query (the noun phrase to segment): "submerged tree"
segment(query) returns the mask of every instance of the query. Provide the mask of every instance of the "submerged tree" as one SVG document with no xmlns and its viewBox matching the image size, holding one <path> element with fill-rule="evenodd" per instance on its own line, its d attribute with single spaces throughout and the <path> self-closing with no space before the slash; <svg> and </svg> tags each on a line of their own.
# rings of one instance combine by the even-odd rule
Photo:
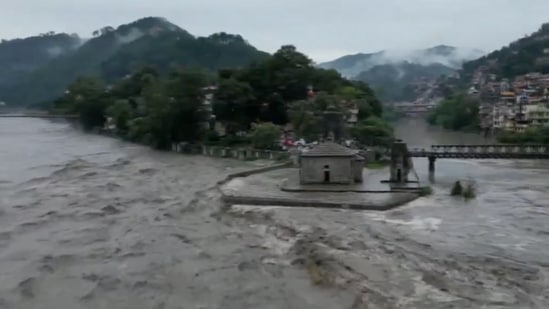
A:
<svg viewBox="0 0 549 309">
<path fill-rule="evenodd" d="M 451 192 L 451 196 L 459 196 L 463 194 L 463 188 L 460 181 L 456 181 L 453 186 Z"/>
<path fill-rule="evenodd" d="M 468 184 L 464 191 L 463 192 L 463 197 L 466 199 L 472 199 L 476 197 L 476 191 L 473 185 L 474 184 Z"/>
</svg>

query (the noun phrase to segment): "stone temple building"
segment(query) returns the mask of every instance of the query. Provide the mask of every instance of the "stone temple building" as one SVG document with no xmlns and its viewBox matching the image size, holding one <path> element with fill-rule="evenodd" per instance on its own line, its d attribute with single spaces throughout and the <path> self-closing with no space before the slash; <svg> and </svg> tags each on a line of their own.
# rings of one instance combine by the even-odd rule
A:
<svg viewBox="0 0 549 309">
<path fill-rule="evenodd" d="M 358 151 L 346 147 L 330 141 L 317 145 L 309 151 L 301 154 L 300 161 L 300 184 L 351 184 L 360 183 L 364 180 L 362 175 L 364 164 L 364 158 L 358 155 Z"/>
</svg>

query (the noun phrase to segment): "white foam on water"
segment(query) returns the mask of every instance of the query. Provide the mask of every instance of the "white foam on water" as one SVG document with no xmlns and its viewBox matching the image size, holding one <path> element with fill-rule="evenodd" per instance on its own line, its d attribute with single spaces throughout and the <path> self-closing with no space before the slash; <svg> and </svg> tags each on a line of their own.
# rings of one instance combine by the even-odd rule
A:
<svg viewBox="0 0 549 309">
<path fill-rule="evenodd" d="M 408 226 L 415 230 L 423 230 L 434 231 L 438 230 L 442 220 L 438 218 L 428 217 L 419 217 L 415 216 L 409 220 L 389 218 L 387 218 L 385 214 L 366 214 L 373 220 L 390 224 Z"/>
<path fill-rule="evenodd" d="M 224 188 L 230 190 L 236 190 L 240 189 L 246 185 L 246 184 L 243 180 L 239 178 L 236 178 L 232 180 L 225 185 Z"/>
</svg>

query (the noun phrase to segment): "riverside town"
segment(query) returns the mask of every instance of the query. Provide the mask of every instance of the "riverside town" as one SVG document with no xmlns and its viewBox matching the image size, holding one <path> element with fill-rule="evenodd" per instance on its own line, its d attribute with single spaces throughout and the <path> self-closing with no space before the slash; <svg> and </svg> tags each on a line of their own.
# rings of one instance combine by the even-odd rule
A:
<svg viewBox="0 0 549 309">
<path fill-rule="evenodd" d="M 264 309 L 481 309 L 549 309 L 549 0 L 528 0 L 528 4 L 504 0 L 346 1 L 338 4 L 327 1 L 234 1 L 162 0 L 129 4 L 122 1 L 6 1 L 0 9 L 0 309 Z"/>
</svg>

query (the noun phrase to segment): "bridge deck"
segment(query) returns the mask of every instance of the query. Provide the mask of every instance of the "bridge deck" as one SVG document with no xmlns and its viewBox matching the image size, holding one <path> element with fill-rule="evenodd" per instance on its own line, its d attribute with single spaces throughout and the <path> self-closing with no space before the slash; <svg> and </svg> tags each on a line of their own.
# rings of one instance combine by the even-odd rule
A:
<svg viewBox="0 0 549 309">
<path fill-rule="evenodd" d="M 412 157 L 443 158 L 476 159 L 549 159 L 549 145 L 434 145 L 429 149 L 411 149 L 410 153 Z"/>
<path fill-rule="evenodd" d="M 426 151 L 424 152 L 411 152 L 411 157 L 442 158 L 471 159 L 549 159 L 549 153 L 544 154 L 528 153 L 454 153 L 434 152 Z"/>
</svg>

